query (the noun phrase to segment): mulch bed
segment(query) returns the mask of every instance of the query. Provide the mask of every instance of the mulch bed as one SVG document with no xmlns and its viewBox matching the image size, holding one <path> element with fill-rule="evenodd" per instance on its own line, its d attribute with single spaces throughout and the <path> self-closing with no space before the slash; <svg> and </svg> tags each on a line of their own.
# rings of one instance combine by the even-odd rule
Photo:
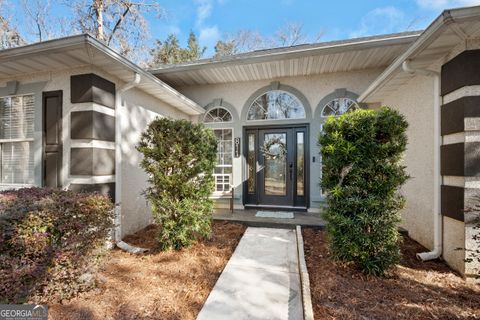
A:
<svg viewBox="0 0 480 320">
<path fill-rule="evenodd" d="M 402 246 L 402 259 L 398 266 L 385 277 L 369 277 L 345 264 L 333 261 L 328 250 L 324 231 L 305 229 L 303 233 L 305 244 L 306 261 L 310 277 L 311 286 L 312 302 L 316 319 L 480 319 L 480 285 L 468 284 L 444 263 L 440 261 L 421 262 L 415 258 L 415 254 L 427 250 L 421 245 L 406 236 Z"/>
<path fill-rule="evenodd" d="M 116 249 L 107 254 L 105 267 L 98 276 L 99 282 L 97 289 L 83 294 L 69 301 L 49 306 L 49 319 L 195 319 L 244 232 L 246 227 L 238 224 L 221 222 L 213 222 L 212 239 L 197 242 L 190 247 L 177 251 L 161 252 L 154 250 L 150 253 L 135 255 Z M 155 240 L 156 226 L 149 226 L 136 234 L 125 239 L 128 243 L 145 248 L 155 248 Z"/>
</svg>

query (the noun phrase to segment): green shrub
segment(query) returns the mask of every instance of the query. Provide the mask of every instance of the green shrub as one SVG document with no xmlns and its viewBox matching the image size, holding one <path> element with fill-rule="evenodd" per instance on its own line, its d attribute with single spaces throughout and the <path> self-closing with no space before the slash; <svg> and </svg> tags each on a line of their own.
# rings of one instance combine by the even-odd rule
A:
<svg viewBox="0 0 480 320">
<path fill-rule="evenodd" d="M 212 130 L 206 128 L 200 124 L 194 124 L 185 120 L 173 120 L 165 118 L 158 118 L 151 122 L 143 134 L 137 148 L 144 156 L 141 165 L 148 175 L 149 186 L 145 191 L 145 195 L 151 206 L 154 219 L 161 226 L 158 237 L 158 242 L 162 250 L 175 249 L 190 245 L 193 240 L 210 235 L 213 203 L 209 198 L 214 189 L 213 170 L 215 165 L 217 142 Z"/>
<path fill-rule="evenodd" d="M 113 206 L 108 197 L 97 194 L 90 194 L 40 188 L 29 188 L 13 191 L 0 192 L 0 280 L 0 303 L 44 302 L 69 298 L 77 293 L 88 289 L 94 285 L 94 273 L 106 248 L 105 244 L 112 228 Z"/>
<path fill-rule="evenodd" d="M 403 154 L 406 149 L 407 141 L 406 130 L 408 126 L 404 116 L 386 106 L 377 111 L 369 110 L 360 110 L 345 114 L 337 118 L 328 118 L 324 126 L 324 132 L 319 136 L 323 166 L 321 186 L 327 193 L 328 208 L 325 212 L 324 216 L 328 223 L 329 244 L 333 254 L 337 259 L 352 262 L 367 274 L 381 275 L 398 261 L 400 255 L 398 225 L 400 221 L 399 211 L 404 205 L 404 198 L 398 194 L 398 189 L 409 178 L 401 164 Z"/>
</svg>

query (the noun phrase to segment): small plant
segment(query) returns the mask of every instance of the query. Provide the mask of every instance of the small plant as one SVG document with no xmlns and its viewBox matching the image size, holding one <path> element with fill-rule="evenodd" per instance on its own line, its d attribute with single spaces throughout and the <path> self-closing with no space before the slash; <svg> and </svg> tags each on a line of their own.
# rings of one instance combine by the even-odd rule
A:
<svg viewBox="0 0 480 320">
<path fill-rule="evenodd" d="M 215 165 L 217 142 L 212 130 L 206 128 L 201 124 L 194 124 L 185 120 L 173 120 L 165 118 L 158 118 L 151 122 L 143 134 L 137 148 L 144 156 L 141 165 L 148 175 L 148 181 L 150 185 L 145 191 L 145 195 L 151 206 L 154 219 L 160 226 L 158 237 L 158 242 L 163 251 L 171 248 L 178 249 L 191 244 L 194 239 L 210 236 L 213 204 L 209 197 L 214 189 L 213 170 Z"/>
<path fill-rule="evenodd" d="M 113 226 L 113 205 L 107 196 L 41 188 L 29 188 L 12 191 L 0 192 L 0 280 L 0 303 L 44 302 L 67 299 L 80 292 L 90 289 L 95 283 L 94 274 L 106 249 L 106 242 Z"/>
<path fill-rule="evenodd" d="M 400 221 L 399 211 L 404 205 L 404 198 L 397 193 L 399 188 L 409 178 L 401 164 L 402 156 L 406 149 L 407 141 L 406 131 L 408 124 L 401 114 L 387 107 L 376 110 L 359 110 L 342 115 L 337 118 L 329 117 L 324 126 L 324 131 L 319 138 L 323 163 L 321 187 L 327 191 L 328 207 L 324 215 L 327 222 L 330 249 L 337 259 L 352 262 L 367 274 L 381 275 L 398 261 L 400 255 L 398 225 Z"/>
</svg>

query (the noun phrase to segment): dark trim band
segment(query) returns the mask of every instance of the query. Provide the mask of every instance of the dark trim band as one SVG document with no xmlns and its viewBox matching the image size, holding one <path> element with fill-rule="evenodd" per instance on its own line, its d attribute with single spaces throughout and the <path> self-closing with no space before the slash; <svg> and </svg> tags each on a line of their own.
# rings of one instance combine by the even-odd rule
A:
<svg viewBox="0 0 480 320">
<path fill-rule="evenodd" d="M 70 162 L 71 160 L 70 169 L 70 175 L 90 176 L 111 175 L 115 175 L 115 150 L 110 149 L 92 148 L 71 148 Z"/>
<path fill-rule="evenodd" d="M 469 50 L 463 52 L 442 66 L 441 73 L 441 95 L 445 95 L 455 90 L 465 86 L 480 85 L 480 50 Z"/>
</svg>

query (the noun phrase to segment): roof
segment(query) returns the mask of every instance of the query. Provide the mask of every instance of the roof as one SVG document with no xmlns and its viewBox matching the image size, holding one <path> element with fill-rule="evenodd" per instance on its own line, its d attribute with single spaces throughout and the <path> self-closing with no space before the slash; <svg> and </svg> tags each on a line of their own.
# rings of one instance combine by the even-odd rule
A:
<svg viewBox="0 0 480 320">
<path fill-rule="evenodd" d="M 203 59 L 188 63 L 172 65 L 166 65 L 149 71 L 166 82 L 175 86 L 220 83 L 268 79 L 283 77 L 338 72 L 386 67 L 399 55 L 405 51 L 411 43 L 415 42 L 421 31 L 398 33 L 345 40 L 293 46 L 289 47 L 261 50 L 219 58 Z"/>
<path fill-rule="evenodd" d="M 101 69 L 125 82 L 129 82 L 133 80 L 136 74 L 140 75 L 140 82 L 136 87 L 148 94 L 190 115 L 196 115 L 204 112 L 203 108 L 162 81 L 94 38 L 86 34 L 81 34 L 42 42 L 0 51 L 0 80 L 13 78 L 19 76 L 56 70 L 65 70 L 77 67 L 92 65 Z"/>
<path fill-rule="evenodd" d="M 411 66 L 415 68 L 428 68 L 441 59 L 447 57 L 455 47 L 463 43 L 469 38 L 480 37 L 480 6 L 454 9 L 446 10 L 430 24 L 415 42 L 389 66 L 372 83 L 359 97 L 358 101 L 368 103 L 381 102 L 384 97 L 397 90 L 415 76 L 409 73 L 403 72 L 402 65 L 404 61 L 410 60 Z"/>
</svg>

